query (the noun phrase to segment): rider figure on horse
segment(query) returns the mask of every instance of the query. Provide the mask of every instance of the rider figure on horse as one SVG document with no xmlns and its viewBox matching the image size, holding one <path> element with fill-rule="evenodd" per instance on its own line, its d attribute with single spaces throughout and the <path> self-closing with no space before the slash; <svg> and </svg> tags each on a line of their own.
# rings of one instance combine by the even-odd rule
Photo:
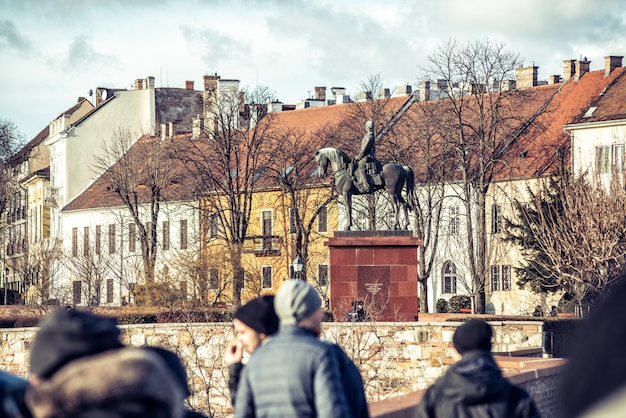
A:
<svg viewBox="0 0 626 418">
<path fill-rule="evenodd" d="M 375 141 L 376 137 L 374 131 L 374 125 L 372 120 L 365 123 L 366 134 L 363 138 L 361 144 L 360 152 L 353 161 L 352 168 L 355 180 L 355 183 L 361 194 L 371 194 L 374 190 L 375 181 L 372 176 L 379 177 L 380 169 L 380 163 L 375 156 Z"/>
</svg>

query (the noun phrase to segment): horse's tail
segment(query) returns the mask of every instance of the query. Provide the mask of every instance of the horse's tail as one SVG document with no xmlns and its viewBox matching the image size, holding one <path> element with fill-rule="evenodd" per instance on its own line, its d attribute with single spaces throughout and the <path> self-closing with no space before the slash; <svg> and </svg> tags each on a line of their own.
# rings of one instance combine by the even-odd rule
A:
<svg viewBox="0 0 626 418">
<path fill-rule="evenodd" d="M 405 184 L 406 193 L 407 199 L 406 199 L 409 210 L 414 211 L 416 207 L 415 183 L 413 170 L 408 166 L 403 166 L 403 167 L 407 174 Z"/>
</svg>

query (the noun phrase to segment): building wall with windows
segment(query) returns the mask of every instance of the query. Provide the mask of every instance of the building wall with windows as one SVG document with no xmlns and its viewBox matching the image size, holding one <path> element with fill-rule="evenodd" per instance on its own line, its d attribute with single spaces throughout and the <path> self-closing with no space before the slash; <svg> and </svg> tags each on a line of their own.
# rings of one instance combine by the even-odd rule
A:
<svg viewBox="0 0 626 418">
<path fill-rule="evenodd" d="M 504 217 L 511 219 L 515 216 L 513 203 L 517 199 L 522 202 L 528 198 L 528 189 L 536 189 L 541 179 L 535 179 L 494 182 L 487 197 L 486 210 L 487 263 L 484 284 L 486 299 L 486 313 L 509 315 L 531 315 L 536 305 L 541 305 L 545 311 L 557 304 L 561 295 L 538 295 L 527 289 L 522 289 L 518 286 L 515 268 L 520 267 L 523 262 L 518 248 L 504 240 L 505 232 Z M 442 298 L 447 300 L 456 295 L 470 295 L 475 288 L 470 275 L 467 245 L 467 217 L 464 203 L 460 197 L 457 185 L 447 185 L 444 199 L 438 247 L 435 251 L 435 260 L 429 288 L 428 302 L 433 312 L 437 300 Z"/>
<path fill-rule="evenodd" d="M 291 204 L 288 194 L 276 189 L 270 189 L 253 192 L 252 209 L 243 250 L 242 265 L 244 269 L 244 288 L 242 292 L 242 303 L 261 294 L 274 294 L 284 280 L 296 277 L 292 264 L 297 255 L 295 241 L 297 224 L 295 214 L 296 208 Z M 324 243 L 338 227 L 338 206 L 336 201 L 320 208 L 321 203 L 327 200 L 329 189 L 321 188 L 302 191 L 304 204 L 297 208 L 306 225 L 311 224 L 311 233 L 309 239 L 308 253 L 300 255 L 306 259 L 306 273 L 307 281 L 317 288 L 323 296 L 327 296 L 329 283 L 328 250 Z M 228 260 L 228 247 L 224 239 L 224 230 L 216 213 L 211 213 L 210 206 L 206 201 L 200 215 L 204 220 L 203 227 L 205 231 L 206 243 L 203 249 L 204 257 L 210 265 L 210 296 L 217 302 L 228 302 L 232 291 L 232 274 Z M 314 212 L 319 212 L 315 220 L 310 224 Z"/>
<path fill-rule="evenodd" d="M 64 303 L 79 305 L 97 304 L 102 305 L 117 305 L 133 302 L 135 285 L 144 283 L 143 268 L 138 228 L 126 208 L 113 207 L 66 211 L 62 213 L 66 233 L 62 237 L 64 261 L 55 272 L 50 297 Z M 192 202 L 162 202 L 157 228 L 157 259 L 154 282 L 165 282 L 189 298 L 196 296 L 200 290 L 198 277 L 192 274 L 200 253 L 198 206 Z M 144 218 L 148 228 L 148 208 L 144 206 Z"/>
<path fill-rule="evenodd" d="M 566 128 L 572 139 L 572 171 L 576 174 L 581 174 L 586 172 L 603 176 L 607 181 L 612 173 L 624 175 L 626 140 L 626 120 L 606 121 L 568 125 Z"/>
</svg>

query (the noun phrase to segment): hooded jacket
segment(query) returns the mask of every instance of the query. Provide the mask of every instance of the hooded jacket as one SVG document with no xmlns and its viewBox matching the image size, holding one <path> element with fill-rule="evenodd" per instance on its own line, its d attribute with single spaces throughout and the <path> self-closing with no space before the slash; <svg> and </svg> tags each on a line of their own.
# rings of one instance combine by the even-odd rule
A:
<svg viewBox="0 0 626 418">
<path fill-rule="evenodd" d="M 457 363 L 451 366 L 445 374 L 427 390 L 418 408 L 417 418 L 441 418 L 445 417 L 468 418 L 494 418 L 498 417 L 507 418 L 539 418 L 540 414 L 533 400 L 525 390 L 510 383 L 502 374 L 491 354 L 486 351 L 471 351 L 464 354 L 462 359 Z"/>
<path fill-rule="evenodd" d="M 149 416 L 155 418 L 183 418 L 185 413 L 183 405 L 185 394 L 177 378 L 158 354 L 149 350 L 132 348 L 124 348 L 82 358 L 69 363 L 57 371 L 50 379 L 42 381 L 39 385 L 27 388 L 26 401 L 34 418 L 136 418 Z"/>
</svg>

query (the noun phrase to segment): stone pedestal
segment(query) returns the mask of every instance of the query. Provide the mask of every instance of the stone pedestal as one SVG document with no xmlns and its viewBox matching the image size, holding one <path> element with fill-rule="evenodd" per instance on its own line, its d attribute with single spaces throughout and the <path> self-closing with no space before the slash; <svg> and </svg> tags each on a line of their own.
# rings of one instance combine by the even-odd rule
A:
<svg viewBox="0 0 626 418">
<path fill-rule="evenodd" d="M 418 248 L 423 242 L 412 235 L 410 231 L 336 231 L 334 237 L 326 241 L 330 254 L 330 308 L 338 321 L 348 320 L 348 313 L 355 302 L 362 301 L 371 321 L 416 321 L 418 313 Z"/>
</svg>

